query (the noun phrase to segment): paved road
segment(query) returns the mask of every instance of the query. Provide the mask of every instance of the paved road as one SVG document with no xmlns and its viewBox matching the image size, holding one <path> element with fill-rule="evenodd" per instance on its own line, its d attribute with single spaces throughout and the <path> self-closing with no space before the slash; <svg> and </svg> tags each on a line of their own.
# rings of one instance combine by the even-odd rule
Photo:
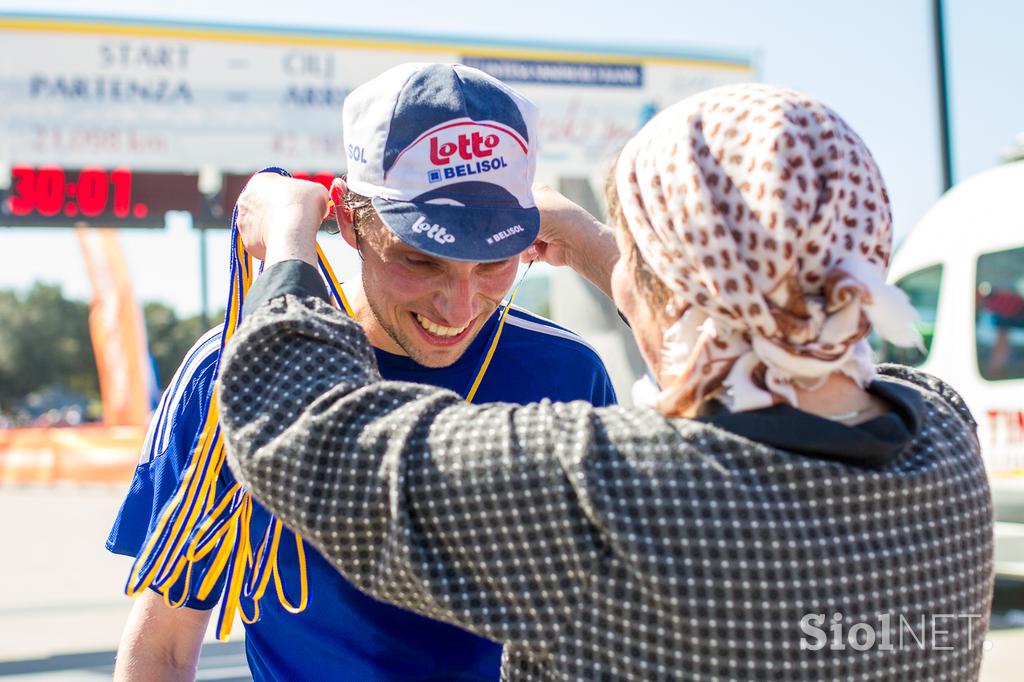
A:
<svg viewBox="0 0 1024 682">
<path fill-rule="evenodd" d="M 0 682 L 91 682 L 111 676 L 114 652 L 131 603 L 121 592 L 130 563 L 126 558 L 109 555 L 102 546 L 123 494 L 122 488 L 94 487 L 0 487 L 0 547 L 4 548 L 0 586 Z M 983 682 L 1009 682 L 1020 680 L 1024 661 L 1024 584 L 1001 585 L 996 595 L 997 608 L 982 673 Z M 208 633 L 200 664 L 199 680 L 249 680 L 241 638 L 242 628 L 237 623 L 234 629 L 239 641 L 219 643 Z"/>
<path fill-rule="evenodd" d="M 114 650 L 106 651 L 63 654 L 34 659 L 0 662 L 0 678 L 7 682 L 95 682 L 101 679 L 110 679 L 113 672 Z M 204 646 L 199 665 L 198 680 L 229 682 L 247 682 L 252 680 L 246 661 L 243 642 L 211 642 Z"/>
<path fill-rule="evenodd" d="M 55 487 L 0 487 L 0 547 L 4 547 L 3 578 L 0 582 L 0 678 L 5 682 L 21 681 L 90 682 L 111 676 L 114 653 L 132 601 L 121 592 L 130 566 L 130 559 L 109 554 L 102 546 L 124 492 L 120 487 L 59 486 Z M 200 664 L 200 680 L 248 680 L 241 624 L 235 623 L 232 642 L 220 643 L 208 632 Z"/>
</svg>

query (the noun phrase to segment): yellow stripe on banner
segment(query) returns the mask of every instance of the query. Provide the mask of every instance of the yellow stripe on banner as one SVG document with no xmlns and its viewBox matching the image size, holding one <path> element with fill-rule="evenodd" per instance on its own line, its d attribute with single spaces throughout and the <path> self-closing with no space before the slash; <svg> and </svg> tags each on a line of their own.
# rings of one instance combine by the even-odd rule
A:
<svg viewBox="0 0 1024 682">
<path fill-rule="evenodd" d="M 989 472 L 989 479 L 1008 479 L 1024 477 L 1024 468 L 1013 468 L 1009 469 L 999 470 Z"/>
<path fill-rule="evenodd" d="M 522 47 L 481 44 L 471 40 L 446 42 L 420 41 L 385 36 L 375 37 L 360 37 L 311 32 L 278 32 L 241 28 L 235 30 L 210 26 L 159 25 L 143 23 L 127 23 L 66 19 L 23 17 L 0 17 L 0 29 L 75 34 L 198 40 L 243 43 L 362 49 L 379 51 L 396 50 L 418 53 L 454 53 L 476 57 L 520 59 L 585 63 L 600 62 L 625 65 L 666 64 L 754 74 L 749 64 L 736 60 L 640 53 L 636 54 L 597 51 L 563 50 L 547 47 Z"/>
</svg>

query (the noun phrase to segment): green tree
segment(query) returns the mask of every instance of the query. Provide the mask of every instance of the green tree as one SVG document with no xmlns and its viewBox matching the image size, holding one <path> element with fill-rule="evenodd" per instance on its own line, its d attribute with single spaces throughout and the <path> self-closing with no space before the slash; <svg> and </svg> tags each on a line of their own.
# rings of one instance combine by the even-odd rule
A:
<svg viewBox="0 0 1024 682">
<path fill-rule="evenodd" d="M 0 291 L 0 395 L 0 407 L 8 409 L 19 403 L 29 394 L 50 386 L 59 385 L 93 400 L 99 399 L 99 382 L 88 327 L 88 305 L 83 302 L 65 299 L 59 285 L 36 283 L 24 296 L 8 291 Z"/>
<path fill-rule="evenodd" d="M 0 409 L 9 411 L 18 406 L 30 395 L 50 387 L 60 387 L 84 396 L 94 405 L 98 405 L 100 398 L 98 375 L 88 322 L 89 303 L 65 298 L 59 285 L 36 283 L 24 295 L 8 290 L 0 290 Z M 143 308 L 150 352 L 156 365 L 158 382 L 161 388 L 165 387 L 188 350 L 205 331 L 200 316 L 178 317 L 174 310 L 162 303 L 146 303 Z M 223 311 L 212 320 L 223 320 Z"/>
<path fill-rule="evenodd" d="M 199 315 L 183 318 L 179 318 L 173 309 L 163 303 L 151 302 L 145 304 L 143 308 L 150 351 L 157 368 L 158 383 L 162 387 L 166 387 L 185 354 L 200 336 L 207 331 Z M 216 322 L 222 321 L 224 312 L 220 312 L 211 319 Z"/>
</svg>

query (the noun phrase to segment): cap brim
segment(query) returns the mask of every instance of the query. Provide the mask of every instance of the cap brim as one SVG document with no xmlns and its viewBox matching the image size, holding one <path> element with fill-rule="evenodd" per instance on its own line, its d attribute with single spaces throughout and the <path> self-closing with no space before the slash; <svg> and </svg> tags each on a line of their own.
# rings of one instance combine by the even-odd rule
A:
<svg viewBox="0 0 1024 682">
<path fill-rule="evenodd" d="M 504 260 L 519 254 L 536 241 L 540 225 L 539 211 L 535 208 L 503 207 L 489 208 L 401 201 L 373 198 L 372 203 L 384 224 L 405 243 L 419 250 L 440 258 L 471 262 L 490 262 Z"/>
</svg>

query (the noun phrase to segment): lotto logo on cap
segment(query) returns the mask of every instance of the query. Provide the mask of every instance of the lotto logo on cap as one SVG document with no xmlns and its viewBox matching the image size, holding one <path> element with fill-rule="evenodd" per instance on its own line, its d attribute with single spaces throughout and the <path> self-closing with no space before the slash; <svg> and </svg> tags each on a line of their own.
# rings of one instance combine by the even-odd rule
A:
<svg viewBox="0 0 1024 682">
<path fill-rule="evenodd" d="M 531 192 L 536 162 L 536 109 L 529 101 L 499 81 L 478 70 L 460 65 L 408 64 L 394 68 L 353 91 L 344 102 L 344 133 L 348 155 L 348 184 L 354 192 L 370 197 L 381 219 L 399 238 L 416 248 L 443 258 L 470 261 L 495 261 L 514 256 L 532 244 L 539 230 L 539 217 Z"/>
<path fill-rule="evenodd" d="M 525 179 L 531 177 L 529 144 L 514 128 L 492 121 L 479 121 L 464 118 L 446 121 L 428 130 L 401 151 L 383 175 L 387 186 L 400 186 L 413 198 L 433 189 L 439 183 L 455 184 L 465 181 L 477 181 L 527 193 L 522 199 L 532 202 Z"/>
<path fill-rule="evenodd" d="M 438 142 L 442 138 L 441 134 L 430 137 L 430 157 L 432 164 L 448 166 L 442 170 L 432 170 L 427 173 L 431 182 L 488 172 L 508 167 L 503 157 L 486 158 L 481 161 L 481 157 L 494 157 L 494 149 L 499 143 L 499 137 L 493 133 L 485 136 L 478 132 L 473 132 L 471 139 L 461 133 L 457 142 Z M 459 159 L 472 162 L 475 157 L 476 164 L 471 163 L 463 164 L 452 163 L 452 158 L 458 151 Z"/>
</svg>

